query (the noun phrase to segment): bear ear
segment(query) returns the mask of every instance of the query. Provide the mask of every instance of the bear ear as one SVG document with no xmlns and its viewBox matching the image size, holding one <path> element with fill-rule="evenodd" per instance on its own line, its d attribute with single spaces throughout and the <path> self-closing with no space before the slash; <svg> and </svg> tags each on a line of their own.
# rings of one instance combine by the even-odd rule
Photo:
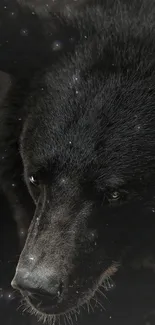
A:
<svg viewBox="0 0 155 325">
<path fill-rule="evenodd" d="M 9 90 L 11 86 L 12 81 L 11 81 L 12 79 L 10 75 L 6 73 L 5 73 L 2 71 L 0 71 L 0 107 L 2 103 L 7 94 L 7 93 Z"/>
</svg>

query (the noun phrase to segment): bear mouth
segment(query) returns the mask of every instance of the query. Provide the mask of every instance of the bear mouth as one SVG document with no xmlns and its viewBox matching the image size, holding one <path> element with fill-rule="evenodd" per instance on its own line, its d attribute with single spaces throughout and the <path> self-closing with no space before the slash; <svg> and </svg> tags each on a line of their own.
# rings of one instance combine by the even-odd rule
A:
<svg viewBox="0 0 155 325">
<path fill-rule="evenodd" d="M 55 298 L 46 297 L 42 297 L 42 295 L 39 296 L 38 294 L 37 296 L 34 294 L 24 294 L 27 302 L 29 304 L 39 311 L 40 312 L 44 314 L 53 314 L 53 310 L 57 313 L 56 311 L 58 307 L 58 305 L 54 303 L 54 299 Z M 54 304 L 54 307 L 52 307 L 53 305 Z"/>
<path fill-rule="evenodd" d="M 118 270 L 120 264 L 115 262 L 106 270 L 103 273 L 91 288 L 88 288 L 87 292 L 80 294 L 79 290 L 79 296 L 77 295 L 74 297 L 69 297 L 69 295 L 64 299 L 57 304 L 53 304 L 53 299 L 48 296 L 42 300 L 41 296 L 39 300 L 33 293 L 29 295 L 25 293 L 21 293 L 24 299 L 24 305 L 25 309 L 31 314 L 37 316 L 38 320 L 45 322 L 51 322 L 55 323 L 56 320 L 62 316 L 69 315 L 71 316 L 72 313 L 77 317 L 80 311 L 80 307 L 86 304 L 87 308 L 91 300 L 99 290 L 102 285 L 103 288 L 103 283 L 107 280 L 111 279 L 111 278 Z M 104 295 L 103 291 L 102 293 L 103 297 Z"/>
</svg>

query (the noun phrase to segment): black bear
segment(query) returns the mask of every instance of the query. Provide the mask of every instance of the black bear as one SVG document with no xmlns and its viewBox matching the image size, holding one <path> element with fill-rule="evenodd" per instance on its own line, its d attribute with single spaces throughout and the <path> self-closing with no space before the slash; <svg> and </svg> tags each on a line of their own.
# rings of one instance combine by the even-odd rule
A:
<svg viewBox="0 0 155 325">
<path fill-rule="evenodd" d="M 3 190 L 13 203 L 17 220 L 31 220 L 25 245 L 20 256 L 12 286 L 19 290 L 33 312 L 47 321 L 67 312 L 71 312 L 81 305 L 88 303 L 94 295 L 100 293 L 99 289 L 107 278 L 113 275 L 121 262 L 125 247 L 129 247 L 134 227 L 139 227 L 136 216 L 148 206 L 154 214 L 153 199 L 148 193 L 154 193 L 155 179 L 155 6 L 155 0 L 94 0 L 81 3 L 71 11 L 65 11 L 59 14 L 58 10 L 52 11 L 49 0 L 47 13 L 40 16 L 34 4 L 32 14 L 42 33 L 42 41 L 39 45 L 37 55 L 31 55 L 29 50 L 23 59 L 30 62 L 28 71 L 21 56 L 18 60 L 22 69 L 18 72 L 14 67 L 10 88 L 0 110 L 0 182 Z M 34 1 L 29 1 L 30 7 L 21 6 L 22 11 L 31 12 Z M 64 43 L 59 37 L 59 31 L 63 34 Z M 28 35 L 28 29 L 21 32 Z"/>
</svg>

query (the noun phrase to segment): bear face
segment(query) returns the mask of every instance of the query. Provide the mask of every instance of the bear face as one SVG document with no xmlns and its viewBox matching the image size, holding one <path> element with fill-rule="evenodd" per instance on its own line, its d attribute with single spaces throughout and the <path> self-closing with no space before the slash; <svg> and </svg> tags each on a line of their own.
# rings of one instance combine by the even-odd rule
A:
<svg viewBox="0 0 155 325">
<path fill-rule="evenodd" d="M 154 164 L 153 151 L 153 143 L 149 142 L 151 125 L 154 121 L 150 110 L 154 101 L 154 95 L 148 97 L 149 89 L 145 88 L 143 83 L 136 78 L 126 77 L 110 76 L 100 84 L 101 79 L 100 74 L 96 68 L 92 68 L 90 74 L 79 71 L 79 75 L 73 75 L 73 84 L 70 88 L 70 74 L 60 67 L 57 78 L 50 71 L 44 75 L 42 81 L 42 92 L 36 96 L 31 95 L 28 101 L 29 113 L 26 118 L 20 140 L 20 151 L 23 162 L 25 179 L 30 193 L 36 205 L 36 211 L 30 227 L 27 240 L 19 261 L 15 278 L 21 291 L 28 303 L 41 313 L 50 314 L 60 314 L 73 309 L 88 301 L 100 285 L 109 276 L 116 272 L 121 254 L 121 250 L 125 245 L 125 236 L 128 227 L 135 217 L 135 206 L 142 208 L 144 195 L 147 188 L 146 181 L 152 183 L 152 169 Z M 45 302 L 37 305 L 42 291 L 49 295 Z M 78 80 L 80 84 L 76 98 L 75 90 Z M 34 297 L 25 292 L 30 291 L 34 292 Z M 58 297 L 53 302 L 51 298 L 53 295 Z M 139 122 L 137 122 L 136 113 L 139 117 Z M 150 169 L 146 168 L 149 163 Z"/>
<path fill-rule="evenodd" d="M 63 314 L 89 301 L 105 280 L 117 271 L 123 248 L 130 243 L 129 237 L 131 223 L 135 222 L 137 212 L 144 208 L 145 197 L 149 188 L 154 185 L 155 149 L 154 139 L 155 131 L 155 115 L 154 62 L 151 57 L 155 50 L 153 37 L 146 41 L 143 37 L 143 30 L 139 30 L 139 36 L 135 35 L 135 31 L 138 25 L 134 26 L 132 33 L 128 26 L 123 25 L 125 29 L 122 34 L 122 25 L 118 29 L 117 20 L 111 30 L 112 34 L 105 39 L 104 27 L 98 37 L 95 33 L 81 44 L 71 56 L 67 57 L 54 67 L 50 67 L 46 71 L 35 78 L 32 91 L 23 109 L 24 121 L 22 131 L 20 135 L 20 153 L 23 161 L 25 181 L 36 206 L 36 210 L 30 226 L 27 239 L 19 260 L 15 277 L 12 283 L 14 287 L 19 289 L 33 311 L 42 316 Z M 147 27 L 145 31 L 150 36 L 150 31 Z M 93 9 L 90 21 L 92 25 Z M 99 18 L 103 20 L 104 12 Z"/>
</svg>

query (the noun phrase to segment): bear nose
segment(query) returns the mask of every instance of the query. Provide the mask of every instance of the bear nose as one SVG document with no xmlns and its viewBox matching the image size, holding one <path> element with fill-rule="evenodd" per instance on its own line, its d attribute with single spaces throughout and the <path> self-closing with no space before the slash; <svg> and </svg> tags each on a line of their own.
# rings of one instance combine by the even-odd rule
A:
<svg viewBox="0 0 155 325">
<path fill-rule="evenodd" d="M 17 271 L 15 276 L 11 283 L 12 287 L 16 289 L 20 290 L 25 297 L 29 298 L 30 302 L 36 307 L 37 307 L 39 303 L 39 308 L 45 310 L 43 311 L 48 312 L 48 309 L 55 305 L 59 302 L 62 295 L 63 287 L 63 283 L 55 276 L 54 275 L 47 278 L 43 273 L 43 275 L 36 272 L 29 272 L 23 268 Z"/>
</svg>

